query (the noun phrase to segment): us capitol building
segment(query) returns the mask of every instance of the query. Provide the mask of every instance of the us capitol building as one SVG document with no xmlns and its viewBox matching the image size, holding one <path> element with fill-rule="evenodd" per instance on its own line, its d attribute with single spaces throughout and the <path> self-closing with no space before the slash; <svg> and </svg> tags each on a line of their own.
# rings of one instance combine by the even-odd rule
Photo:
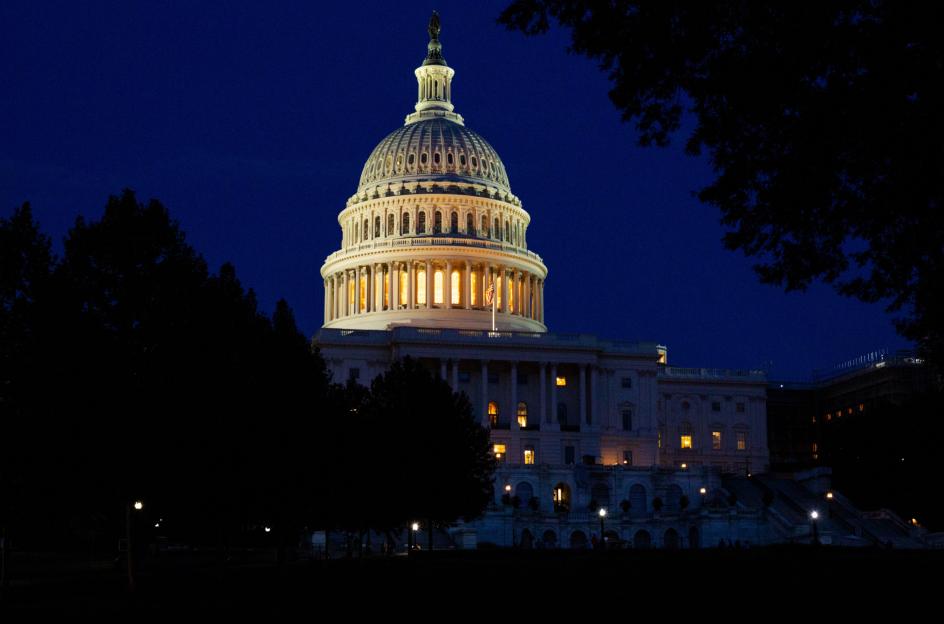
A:
<svg viewBox="0 0 944 624">
<path fill-rule="evenodd" d="M 451 536 L 461 548 L 484 542 L 529 547 L 583 547 L 599 539 L 602 525 L 608 541 L 621 540 L 637 547 L 714 547 L 722 540 L 759 544 L 784 539 L 784 531 L 810 532 L 806 518 L 786 529 L 737 497 L 740 486 L 749 500 L 750 475 L 767 471 L 766 377 L 761 372 L 672 367 L 667 362 L 667 349 L 654 343 L 605 340 L 590 334 L 552 334 L 545 323 L 547 266 L 530 245 L 528 230 L 532 218 L 512 189 L 505 166 L 495 149 L 467 125 L 452 103 L 453 70 L 443 58 L 438 16 L 433 16 L 426 59 L 415 71 L 418 101 L 403 125 L 382 139 L 366 160 L 357 189 L 338 215 L 342 245 L 323 262 L 324 325 L 314 338 L 337 382 L 354 379 L 367 385 L 396 359 L 408 356 L 420 360 L 470 398 L 501 462 L 495 480 L 495 498 L 482 520 L 460 526 Z M 488 295 L 491 288 L 495 298 L 495 328 Z"/>
</svg>

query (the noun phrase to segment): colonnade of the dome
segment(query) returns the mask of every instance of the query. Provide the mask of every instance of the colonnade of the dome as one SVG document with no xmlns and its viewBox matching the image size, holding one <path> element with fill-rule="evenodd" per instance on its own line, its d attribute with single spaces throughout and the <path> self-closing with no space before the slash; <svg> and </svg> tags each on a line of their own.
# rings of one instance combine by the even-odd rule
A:
<svg viewBox="0 0 944 624">
<path fill-rule="evenodd" d="M 513 267 L 482 261 L 431 258 L 423 260 L 411 259 L 364 263 L 333 272 L 324 279 L 325 299 L 325 326 L 330 327 L 336 322 L 369 315 L 371 324 L 384 321 L 377 315 L 407 311 L 461 310 L 486 313 L 479 316 L 478 324 L 485 328 L 493 305 L 488 303 L 488 290 L 493 287 L 496 311 L 500 326 L 507 327 L 509 322 L 521 329 L 542 329 L 544 316 L 543 294 L 544 284 L 543 276 Z M 436 321 L 436 317 L 425 317 L 421 314 L 410 317 L 411 322 L 422 325 L 424 320 Z M 470 316 L 466 316 L 458 326 L 466 325 Z M 518 319 L 533 323 L 514 323 Z"/>
</svg>

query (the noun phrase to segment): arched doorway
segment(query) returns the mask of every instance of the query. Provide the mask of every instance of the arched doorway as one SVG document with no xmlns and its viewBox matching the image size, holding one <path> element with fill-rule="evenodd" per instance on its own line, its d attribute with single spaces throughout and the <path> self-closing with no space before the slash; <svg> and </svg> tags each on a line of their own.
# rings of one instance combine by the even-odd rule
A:
<svg viewBox="0 0 944 624">
<path fill-rule="evenodd" d="M 521 482 L 516 486 L 515 495 L 519 498 L 522 508 L 526 507 L 533 496 L 533 486 L 527 482 Z"/>
<path fill-rule="evenodd" d="M 571 500 L 571 495 L 569 486 L 564 483 L 559 483 L 554 487 L 553 494 L 554 507 L 555 511 L 561 511 L 565 512 L 570 510 Z"/>
<path fill-rule="evenodd" d="M 521 534 L 518 546 L 522 549 L 533 549 L 533 538 L 532 534 L 529 529 L 524 529 Z"/>
<path fill-rule="evenodd" d="M 578 530 L 572 533 L 570 537 L 570 548 L 577 550 L 585 550 L 588 546 L 586 535 L 582 531 Z"/>
<path fill-rule="evenodd" d="M 557 548 L 557 538 L 556 533 L 552 530 L 547 530 L 543 533 L 542 540 L 546 548 Z"/>
<path fill-rule="evenodd" d="M 679 535 L 675 529 L 671 528 L 665 532 L 663 540 L 664 548 L 668 550 L 677 550 L 680 544 Z"/>
<path fill-rule="evenodd" d="M 649 533 L 644 530 L 639 530 L 634 536 L 633 540 L 633 544 L 634 548 L 639 549 L 649 549 L 651 546 L 651 537 Z"/>
</svg>

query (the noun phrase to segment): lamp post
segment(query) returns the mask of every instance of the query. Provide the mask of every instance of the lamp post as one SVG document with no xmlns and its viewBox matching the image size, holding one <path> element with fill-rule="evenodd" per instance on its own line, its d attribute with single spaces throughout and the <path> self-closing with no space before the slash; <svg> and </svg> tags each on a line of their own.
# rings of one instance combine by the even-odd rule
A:
<svg viewBox="0 0 944 624">
<path fill-rule="evenodd" d="M 814 510 L 810 513 L 811 524 L 812 542 L 815 545 L 819 545 L 817 522 L 819 515 L 818 511 Z"/>
<path fill-rule="evenodd" d="M 607 513 L 606 509 L 601 507 L 598 512 L 600 520 L 600 524 L 601 540 L 600 539 L 601 548 L 605 549 L 605 518 Z"/>
<path fill-rule="evenodd" d="M 416 541 L 416 533 L 419 529 L 419 523 L 413 522 L 410 528 L 411 529 L 409 542 L 409 546 L 408 551 L 413 551 Z"/>
<path fill-rule="evenodd" d="M 127 563 L 128 585 L 129 592 L 135 589 L 133 562 L 133 553 L 131 519 L 132 509 L 140 512 L 143 508 L 143 501 L 137 500 L 132 503 L 126 503 L 125 508 L 126 532 L 126 547 Z"/>
</svg>

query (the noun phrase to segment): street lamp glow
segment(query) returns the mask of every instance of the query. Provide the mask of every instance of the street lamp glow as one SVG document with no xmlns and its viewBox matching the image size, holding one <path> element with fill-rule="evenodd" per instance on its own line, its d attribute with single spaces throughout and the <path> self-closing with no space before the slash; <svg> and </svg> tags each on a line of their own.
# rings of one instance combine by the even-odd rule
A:
<svg viewBox="0 0 944 624">
<path fill-rule="evenodd" d="M 512 489 L 511 485 L 510 484 L 506 484 L 504 487 L 504 491 L 507 493 L 510 493 Z"/>
<path fill-rule="evenodd" d="M 814 510 L 810 513 L 810 518 L 813 520 L 817 520 L 819 516 L 818 511 Z"/>
<path fill-rule="evenodd" d="M 133 503 L 133 507 L 134 509 L 139 511 L 143 509 L 143 502 L 139 500 Z"/>
<path fill-rule="evenodd" d="M 265 526 L 264 529 L 265 533 L 270 533 L 271 531 L 271 527 Z"/>
<path fill-rule="evenodd" d="M 827 499 L 832 500 L 833 498 L 833 493 L 831 492 L 827 492 L 826 497 Z"/>
<path fill-rule="evenodd" d="M 411 526 L 413 532 L 414 531 L 415 532 L 419 530 L 419 525 L 417 522 L 413 522 Z"/>
<path fill-rule="evenodd" d="M 598 512 L 599 516 L 602 518 L 604 518 L 607 514 L 607 510 L 604 508 L 600 508 Z"/>
<path fill-rule="evenodd" d="M 701 495 L 705 495 L 707 493 L 707 489 L 705 487 L 701 487 L 699 491 L 699 492 Z"/>
<path fill-rule="evenodd" d="M 687 463 L 682 463 L 681 465 L 681 469 L 687 469 Z"/>
</svg>

